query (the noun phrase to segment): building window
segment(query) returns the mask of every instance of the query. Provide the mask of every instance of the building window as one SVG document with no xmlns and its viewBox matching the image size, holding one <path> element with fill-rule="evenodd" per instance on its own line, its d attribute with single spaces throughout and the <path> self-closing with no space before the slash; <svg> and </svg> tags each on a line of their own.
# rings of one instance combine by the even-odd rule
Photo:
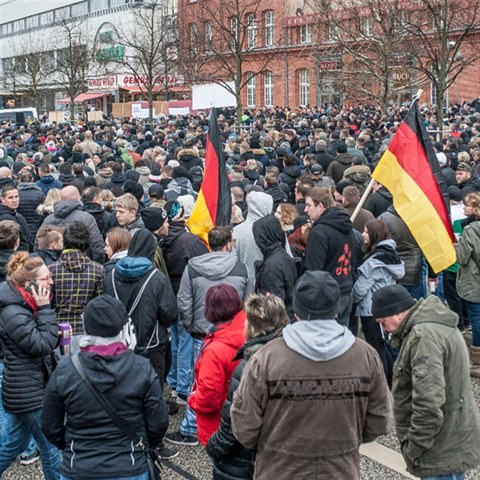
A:
<svg viewBox="0 0 480 480">
<path fill-rule="evenodd" d="M 247 28 L 248 34 L 247 38 L 248 42 L 248 48 L 255 48 L 257 45 L 257 26 L 256 15 L 254 14 L 250 14 L 247 18 Z"/>
<path fill-rule="evenodd" d="M 299 105 L 302 106 L 309 104 L 310 96 L 310 85 L 309 70 L 299 70 Z"/>
<path fill-rule="evenodd" d="M 306 44 L 311 42 L 311 27 L 309 24 L 305 24 L 300 26 L 300 43 L 302 44 Z"/>
<path fill-rule="evenodd" d="M 37 27 L 39 23 L 39 17 L 38 15 L 34 15 L 34 16 L 27 17 L 25 20 L 27 29 Z"/>
<path fill-rule="evenodd" d="M 265 30 L 265 46 L 268 47 L 274 45 L 274 12 L 272 11 L 267 11 L 264 16 Z"/>
<path fill-rule="evenodd" d="M 235 51 L 237 48 L 238 43 L 239 39 L 239 25 L 238 18 L 236 17 L 232 17 L 231 20 L 231 49 Z"/>
<path fill-rule="evenodd" d="M 251 108 L 255 107 L 256 95 L 256 78 L 254 74 L 252 73 L 248 73 L 247 76 L 247 107 Z"/>
<path fill-rule="evenodd" d="M 337 40 L 340 36 L 340 30 L 338 24 L 334 23 L 329 23 L 328 26 L 328 39 L 331 40 Z"/>
<path fill-rule="evenodd" d="M 199 48 L 198 39 L 199 41 L 198 32 L 198 27 L 194 22 L 190 27 L 190 37 L 191 49 L 194 54 L 198 54 L 199 52 Z"/>
<path fill-rule="evenodd" d="M 54 19 L 54 12 L 52 11 L 47 11 L 49 12 L 42 13 L 40 16 L 40 25 L 43 26 L 53 23 Z"/>
<path fill-rule="evenodd" d="M 213 27 L 212 22 L 206 22 L 205 25 L 205 50 L 208 54 L 212 52 L 213 40 Z"/>
<path fill-rule="evenodd" d="M 367 37 L 369 37 L 373 35 L 372 21 L 370 17 L 365 17 L 360 19 L 360 30 L 361 34 Z"/>
<path fill-rule="evenodd" d="M 273 76 L 272 72 L 265 72 L 264 75 L 264 101 L 265 107 L 273 107 L 274 103 L 273 94 Z"/>
<path fill-rule="evenodd" d="M 86 1 L 78 3 L 72 5 L 71 8 L 71 13 L 72 17 L 80 16 L 83 15 L 88 14 L 88 3 L 89 2 Z"/>
<path fill-rule="evenodd" d="M 101 11 L 102 10 L 108 9 L 108 0 L 91 0 L 90 4 L 91 12 Z"/>
</svg>

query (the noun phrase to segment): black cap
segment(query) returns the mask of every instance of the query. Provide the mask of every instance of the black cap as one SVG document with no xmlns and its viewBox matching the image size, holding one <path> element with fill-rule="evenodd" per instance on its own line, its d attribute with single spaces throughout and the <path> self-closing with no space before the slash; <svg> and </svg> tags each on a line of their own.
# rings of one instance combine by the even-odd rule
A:
<svg viewBox="0 0 480 480">
<path fill-rule="evenodd" d="M 416 302 L 403 285 L 389 285 L 374 292 L 372 298 L 372 315 L 376 318 L 383 318 L 395 315 L 410 309 Z"/>
<path fill-rule="evenodd" d="M 107 294 L 103 294 L 91 300 L 85 307 L 83 321 L 85 333 L 89 335 L 111 338 L 119 334 L 128 320 L 128 314 L 122 302 Z"/>
</svg>

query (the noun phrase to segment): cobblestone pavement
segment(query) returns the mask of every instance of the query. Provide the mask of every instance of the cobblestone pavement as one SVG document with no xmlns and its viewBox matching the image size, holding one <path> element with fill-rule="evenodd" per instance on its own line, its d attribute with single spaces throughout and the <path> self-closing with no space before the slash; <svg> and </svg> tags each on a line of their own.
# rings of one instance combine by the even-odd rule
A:
<svg viewBox="0 0 480 480">
<path fill-rule="evenodd" d="M 167 467 L 163 470 L 162 480 L 181 480 L 185 478 L 192 480 L 210 480 L 212 477 L 212 470 L 210 461 L 202 446 L 196 447 L 180 447 L 180 455 L 171 462 L 190 474 L 185 477 Z M 361 471 L 361 476 L 362 480 L 402 480 L 407 478 L 401 474 L 394 471 L 382 464 L 362 456 Z M 22 466 L 17 463 L 13 464 L 3 477 L 4 480 L 43 480 L 43 475 L 41 469 L 40 462 L 36 462 L 33 466 Z M 399 451 L 399 445 L 395 435 L 393 434 L 385 437 L 380 437 L 377 442 L 395 451 Z M 180 411 L 174 416 L 171 419 L 169 431 L 176 431 L 182 418 L 184 407 L 180 407 Z M 480 406 L 480 381 L 472 378 L 472 383 L 477 404 Z M 480 479 L 480 468 L 467 473 L 466 480 L 476 480 Z"/>
</svg>

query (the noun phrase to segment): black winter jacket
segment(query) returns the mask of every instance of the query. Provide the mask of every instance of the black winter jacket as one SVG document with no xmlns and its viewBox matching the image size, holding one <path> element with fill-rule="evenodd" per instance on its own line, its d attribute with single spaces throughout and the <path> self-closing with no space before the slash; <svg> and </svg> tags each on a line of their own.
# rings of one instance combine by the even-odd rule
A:
<svg viewBox="0 0 480 480">
<path fill-rule="evenodd" d="M 77 480 L 84 480 L 127 477 L 141 474 L 147 470 L 145 455 L 139 446 L 135 446 L 115 424 L 94 398 L 68 358 L 59 364 L 52 376 L 47 388 L 42 414 L 42 430 L 49 441 L 63 451 L 61 469 L 62 475 Z M 80 353 L 79 356 L 91 382 L 105 395 L 116 411 L 128 424 L 136 432 L 152 446 L 159 445 L 168 427 L 168 418 L 158 379 L 149 361 L 128 350 L 116 356 L 101 356 L 94 353 Z"/>
<path fill-rule="evenodd" d="M 25 218 L 19 213 L 9 208 L 2 204 L 0 204 L 0 221 L 6 220 L 10 220 L 16 223 L 20 226 L 20 243 L 18 249 L 20 251 L 24 251 L 29 252 L 33 246 L 33 238 Z"/>
<path fill-rule="evenodd" d="M 285 248 L 286 238 L 279 221 L 272 215 L 268 215 L 254 222 L 252 229 L 255 241 L 263 256 L 263 260 L 255 262 L 256 287 L 256 291 L 260 293 L 265 293 L 269 292 L 274 294 L 281 298 L 284 302 L 289 315 L 293 320 L 293 292 L 297 277 L 297 273 L 294 260 L 287 254 Z"/>
<path fill-rule="evenodd" d="M 0 341 L 5 362 L 2 386 L 2 394 L 3 404 L 6 411 L 13 414 L 29 413 L 42 407 L 45 389 L 48 379 L 48 375 L 52 368 L 51 355 L 57 344 L 58 336 L 58 328 L 55 311 L 50 306 L 40 307 L 36 316 L 16 288 L 8 282 L 0 284 Z"/>
<path fill-rule="evenodd" d="M 368 210 L 377 218 L 382 214 L 387 211 L 392 204 L 393 203 L 393 199 L 391 194 L 385 187 L 381 187 L 379 190 L 371 194 L 368 198 L 365 204 L 365 209 Z"/>
<path fill-rule="evenodd" d="M 114 223 L 114 219 L 112 218 L 112 214 L 106 211 L 99 205 L 95 203 L 86 203 L 82 205 L 82 210 L 92 215 L 96 222 L 99 230 L 104 238 L 109 229 L 111 229 Z"/>
<path fill-rule="evenodd" d="M 185 268 L 189 260 L 194 257 L 208 253 L 208 249 L 204 242 L 198 237 L 189 232 L 185 227 L 185 222 L 181 221 L 177 221 L 170 224 L 168 236 L 164 239 L 163 246 L 163 251 L 164 257 L 174 294 L 177 295 L 179 288 L 182 275 Z"/>
<path fill-rule="evenodd" d="M 144 257 L 127 257 L 118 261 L 113 271 L 104 280 L 104 293 L 115 297 L 112 281 L 115 281 L 115 287 L 118 294 L 118 298 L 125 306 L 129 312 L 141 288 L 154 269 L 155 271 L 143 293 L 140 301 L 131 316 L 136 329 L 137 345 L 136 352 L 146 354 L 147 344 L 150 350 L 160 345 L 164 345 L 168 342 L 167 327 L 177 321 L 177 307 L 169 279 L 162 273 L 154 268 L 151 261 Z"/>
<path fill-rule="evenodd" d="M 37 231 L 43 220 L 43 217 L 36 212 L 38 206 L 43 203 L 45 196 L 41 188 L 33 183 L 20 183 L 18 186 L 18 190 L 20 201 L 17 212 L 23 215 L 29 227 L 32 236 L 35 237 Z"/>
<path fill-rule="evenodd" d="M 301 174 L 301 167 L 298 165 L 286 166 L 280 175 L 281 181 L 287 184 L 289 188 L 289 193 L 288 197 L 290 203 L 295 204 L 295 190 L 296 182 L 298 178 Z"/>
<path fill-rule="evenodd" d="M 207 453 L 213 460 L 213 480 L 248 480 L 253 478 L 253 468 L 254 452 L 242 446 L 236 439 L 232 432 L 230 411 L 234 394 L 240 382 L 244 368 L 251 356 L 255 353 L 265 344 L 278 335 L 275 333 L 269 335 L 255 338 L 248 341 L 238 351 L 233 361 L 242 359 L 235 369 L 231 378 L 227 398 L 222 408 L 221 417 L 221 422 L 218 430 L 209 439 L 206 449 Z"/>
<path fill-rule="evenodd" d="M 320 270 L 329 272 L 336 280 L 340 288 L 341 294 L 344 295 L 350 292 L 353 286 L 353 267 L 356 262 L 357 245 L 353 231 L 353 226 L 351 220 L 345 212 L 337 207 L 333 207 L 326 210 L 314 224 L 309 235 L 305 256 L 305 270 Z"/>
</svg>

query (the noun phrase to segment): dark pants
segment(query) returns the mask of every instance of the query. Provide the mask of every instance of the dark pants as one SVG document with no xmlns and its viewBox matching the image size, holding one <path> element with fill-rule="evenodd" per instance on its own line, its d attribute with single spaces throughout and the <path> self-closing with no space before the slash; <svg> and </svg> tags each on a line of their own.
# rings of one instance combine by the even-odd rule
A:
<svg viewBox="0 0 480 480">
<path fill-rule="evenodd" d="M 372 316 L 362 316 L 361 319 L 363 332 L 366 340 L 378 353 L 382 362 L 389 387 L 392 385 L 393 363 L 392 358 L 386 347 L 385 341 L 383 337 L 380 325 L 375 320 Z"/>
<path fill-rule="evenodd" d="M 443 274 L 444 295 L 450 309 L 459 315 L 458 328 L 462 330 L 469 326 L 470 322 L 468 316 L 468 310 L 466 302 L 460 298 L 456 289 L 456 272 L 444 271 Z"/>
<path fill-rule="evenodd" d="M 165 360 L 165 355 L 166 345 L 159 345 L 153 349 L 149 349 L 146 356 L 149 360 L 158 376 L 161 388 L 163 393 L 163 385 L 166 371 Z"/>
</svg>

